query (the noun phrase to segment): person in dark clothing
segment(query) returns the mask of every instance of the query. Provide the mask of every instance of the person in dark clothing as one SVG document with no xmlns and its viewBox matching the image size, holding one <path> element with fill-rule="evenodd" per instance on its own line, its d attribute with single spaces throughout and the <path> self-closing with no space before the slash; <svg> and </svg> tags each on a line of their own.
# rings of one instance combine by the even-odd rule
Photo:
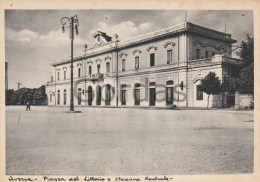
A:
<svg viewBox="0 0 260 182">
<path fill-rule="evenodd" d="M 26 107 L 26 111 L 28 111 L 28 108 L 30 112 L 30 102 L 28 100 L 26 104 L 27 106 Z"/>
</svg>

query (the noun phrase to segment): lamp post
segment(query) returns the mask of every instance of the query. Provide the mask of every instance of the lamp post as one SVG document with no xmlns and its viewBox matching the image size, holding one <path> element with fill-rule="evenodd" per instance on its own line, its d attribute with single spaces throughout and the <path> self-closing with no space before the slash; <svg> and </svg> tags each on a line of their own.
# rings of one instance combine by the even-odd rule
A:
<svg viewBox="0 0 260 182">
<path fill-rule="evenodd" d="M 71 48 L 71 84 L 70 101 L 70 111 L 73 112 L 74 112 L 74 106 L 73 87 L 73 48 L 74 32 L 74 30 L 77 36 L 78 34 L 78 29 L 79 23 L 77 15 L 76 15 L 69 18 L 67 17 L 63 17 L 60 22 L 61 22 L 62 26 L 62 30 L 63 34 L 65 32 L 65 28 L 69 28 L 70 30 Z M 69 24 L 69 26 L 66 26 L 66 24 Z"/>
</svg>

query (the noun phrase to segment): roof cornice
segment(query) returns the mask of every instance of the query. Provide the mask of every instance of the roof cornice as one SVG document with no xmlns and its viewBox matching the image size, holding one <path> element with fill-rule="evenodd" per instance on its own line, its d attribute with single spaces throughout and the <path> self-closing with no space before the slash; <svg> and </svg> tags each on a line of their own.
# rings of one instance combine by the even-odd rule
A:
<svg viewBox="0 0 260 182">
<path fill-rule="evenodd" d="M 227 42 L 231 44 L 236 42 L 236 40 L 232 39 L 230 34 L 228 34 L 207 28 L 197 25 L 193 24 L 189 22 L 186 22 L 170 27 L 157 31 L 138 36 L 119 42 L 117 41 L 112 42 L 105 45 L 93 48 L 87 50 L 86 55 L 84 54 L 74 58 L 74 62 L 82 59 L 86 59 L 97 55 L 101 55 L 112 51 L 116 49 L 122 50 L 123 49 L 127 47 L 131 47 L 140 44 L 159 39 L 164 38 L 168 36 L 173 36 L 178 34 L 179 33 L 187 32 L 197 34 L 219 40 Z M 52 65 L 52 66 L 56 66 L 70 62 L 70 59 L 66 59 L 53 64 Z"/>
</svg>

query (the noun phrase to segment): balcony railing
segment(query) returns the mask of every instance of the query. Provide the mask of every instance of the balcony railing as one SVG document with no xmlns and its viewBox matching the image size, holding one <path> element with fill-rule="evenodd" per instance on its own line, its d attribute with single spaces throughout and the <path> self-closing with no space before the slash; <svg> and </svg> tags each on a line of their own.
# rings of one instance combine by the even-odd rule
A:
<svg viewBox="0 0 260 182">
<path fill-rule="evenodd" d="M 242 64 L 242 61 L 239 59 L 228 57 L 227 57 L 223 55 L 215 55 L 215 56 L 208 58 L 206 58 L 194 60 L 189 61 L 190 66 L 191 65 L 209 63 L 222 63 L 237 64 L 239 65 Z"/>
</svg>

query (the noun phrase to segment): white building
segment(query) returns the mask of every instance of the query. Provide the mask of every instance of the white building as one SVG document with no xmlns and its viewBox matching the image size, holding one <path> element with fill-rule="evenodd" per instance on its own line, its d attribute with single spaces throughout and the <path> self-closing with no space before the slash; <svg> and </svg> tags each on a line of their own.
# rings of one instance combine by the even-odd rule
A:
<svg viewBox="0 0 260 182">
<path fill-rule="evenodd" d="M 241 61 L 231 57 L 231 47 L 236 41 L 232 39 L 230 35 L 186 22 L 164 29 L 136 37 L 123 41 L 118 41 L 116 36 L 110 37 L 104 33 L 99 31 L 92 36 L 96 39 L 96 43 L 83 54 L 74 58 L 74 64 L 73 68 L 74 76 L 74 104 L 82 106 L 134 106 L 138 107 L 143 106 L 152 106 L 165 107 L 169 105 L 175 105 L 178 107 L 206 107 L 207 103 L 207 95 L 198 90 L 200 80 L 210 72 L 215 72 L 222 81 L 225 76 L 231 76 L 237 69 L 241 65 Z M 46 93 L 48 96 L 48 104 L 59 106 L 70 104 L 70 59 L 65 59 L 52 64 L 53 70 L 53 80 L 46 85 Z M 221 107 L 225 106 L 225 100 L 224 93 L 210 97 L 209 107 Z"/>
</svg>

